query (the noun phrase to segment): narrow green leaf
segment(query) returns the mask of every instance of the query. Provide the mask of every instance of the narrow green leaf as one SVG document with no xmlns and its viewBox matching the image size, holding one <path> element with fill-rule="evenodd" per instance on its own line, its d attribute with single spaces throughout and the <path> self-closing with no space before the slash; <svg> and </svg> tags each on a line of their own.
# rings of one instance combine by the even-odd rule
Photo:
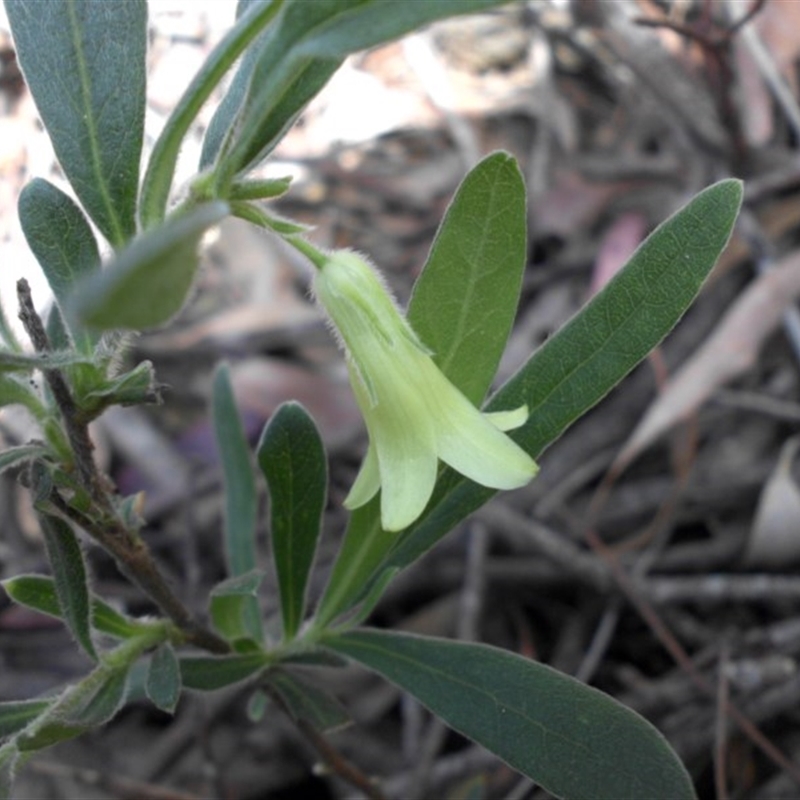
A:
<svg viewBox="0 0 800 800">
<path fill-rule="evenodd" d="M 351 717 L 339 701 L 331 694 L 297 675 L 277 668 L 266 675 L 267 684 L 277 693 L 294 719 L 307 721 L 316 729 L 323 732 L 339 728 L 351 722 Z"/>
<path fill-rule="evenodd" d="M 306 233 L 310 230 L 310 226 L 295 222 L 267 213 L 263 207 L 251 202 L 236 201 L 232 200 L 230 204 L 231 214 L 266 230 L 274 232 L 282 236 L 290 236 L 302 233 Z"/>
<path fill-rule="evenodd" d="M 371 591 L 382 564 L 399 540 L 401 532 L 384 532 L 380 525 L 380 498 L 376 496 L 366 505 L 354 510 L 351 514 L 347 529 L 330 577 L 315 617 L 318 626 L 324 628 L 336 617 L 349 609 L 368 594 L 375 603 L 379 598 Z"/>
<path fill-rule="evenodd" d="M 143 229 L 150 229 L 163 221 L 179 153 L 184 139 L 192 123 L 206 101 L 227 72 L 262 29 L 270 23 L 281 5 L 282 0 L 265 0 L 252 3 L 252 8 L 238 15 L 236 24 L 223 38 L 208 57 L 187 88 L 167 122 L 153 149 L 142 186 L 140 208 L 140 216 Z"/>
<path fill-rule="evenodd" d="M 48 449 L 42 445 L 30 444 L 12 447 L 0 452 L 0 473 L 5 470 L 36 458 L 40 458 L 49 454 Z"/>
<path fill-rule="evenodd" d="M 53 572 L 56 594 L 61 615 L 75 639 L 92 659 L 97 660 L 97 655 L 91 635 L 92 625 L 91 606 L 87 574 L 81 547 L 75 534 L 69 524 L 59 518 L 43 515 L 39 516 L 48 556 Z"/>
<path fill-rule="evenodd" d="M 286 640 L 294 637 L 305 614 L 306 590 L 320 532 L 327 491 L 327 462 L 323 443 L 313 419 L 300 404 L 292 402 L 280 406 L 264 429 L 257 450 L 258 463 L 267 481 L 270 496 L 272 546 L 279 586 L 284 633 Z"/>
<path fill-rule="evenodd" d="M 209 163 L 211 153 L 216 153 L 220 185 L 226 186 L 234 174 L 244 171 L 264 158 L 274 147 L 302 110 L 327 82 L 348 54 L 396 38 L 437 19 L 484 9 L 498 4 L 498 0 L 429 0 L 425 2 L 399 3 L 389 0 L 317 0 L 313 3 L 286 0 L 280 14 L 255 45 L 258 55 L 245 60 L 234 84 L 235 95 L 225 110 L 204 155 L 203 163 Z M 230 133 L 227 140 L 219 144 L 219 132 L 222 127 Z M 230 118 L 234 108 L 239 108 L 235 119 Z"/>
<path fill-rule="evenodd" d="M 144 126 L 147 23 L 147 8 L 144 0 L 69 0 L 42 3 L 35 0 L 6 0 L 5 6 L 12 29 L 18 59 L 60 163 L 82 203 L 105 237 L 118 248 L 135 234 L 136 197 Z"/>
<path fill-rule="evenodd" d="M 222 466 L 225 494 L 225 542 L 229 568 L 231 576 L 239 576 L 252 571 L 256 568 L 256 545 L 255 538 L 257 506 L 254 473 L 249 450 L 230 380 L 230 372 L 227 364 L 222 364 L 216 371 L 213 382 L 212 397 L 212 412 L 216 441 Z"/>
<path fill-rule="evenodd" d="M 92 622 L 95 629 L 104 634 L 119 639 L 129 639 L 141 635 L 148 623 L 137 622 L 122 614 L 103 601 L 95 597 L 92 603 L 93 613 Z"/>
<path fill-rule="evenodd" d="M 73 708 L 68 709 L 64 717 L 66 721 L 77 726 L 97 727 L 111 720 L 124 703 L 126 696 L 129 667 L 126 665 L 118 668 L 104 668 L 103 679 L 96 691 L 83 703 Z"/>
<path fill-rule="evenodd" d="M 332 5 L 335 11 L 326 22 L 303 42 L 301 51 L 320 57 L 344 56 L 402 36 L 439 19 L 484 11 L 497 6 L 507 4 L 510 0 L 427 0 L 423 3 L 398 3 L 394 0 L 367 0 L 360 3 L 349 0 L 333 0 Z"/>
<path fill-rule="evenodd" d="M 486 158 L 467 175 L 458 190 L 440 226 L 424 269 L 416 282 L 408 310 L 408 318 L 416 333 L 433 352 L 435 361 L 445 375 L 476 405 L 481 403 L 494 377 L 516 314 L 527 253 L 525 186 L 516 161 L 507 153 L 494 153 Z"/>
<path fill-rule="evenodd" d="M 184 688 L 206 691 L 217 690 L 252 677 L 270 664 L 271 660 L 270 656 L 262 652 L 219 657 L 187 657 L 179 660 L 182 681 Z"/>
<path fill-rule="evenodd" d="M 254 469 L 232 388 L 228 366 L 222 363 L 215 373 L 212 390 L 212 414 L 216 441 L 222 467 L 225 498 L 224 525 L 224 540 L 230 574 L 234 577 L 252 573 L 256 570 L 256 524 L 257 502 Z M 243 620 L 243 626 L 257 642 L 263 642 L 263 631 L 257 599 L 253 596 L 240 598 L 240 613 Z"/>
<path fill-rule="evenodd" d="M 268 34 L 263 29 L 248 48 L 241 60 L 236 72 L 225 95 L 214 114 L 205 133 L 199 166 L 200 170 L 206 170 L 215 160 L 223 141 L 232 125 L 236 114 L 246 94 L 253 70 Z M 260 4 L 261 0 L 239 0 L 236 11 L 237 27 L 241 24 L 241 17 L 255 13 L 252 9 Z M 282 5 L 283 0 L 274 0 L 264 4 L 264 12 L 268 9 L 271 13 L 270 23 Z"/>
<path fill-rule="evenodd" d="M 165 643 L 157 648 L 151 659 L 146 680 L 146 692 L 151 701 L 160 709 L 170 714 L 174 714 L 181 692 L 181 675 L 178 660 L 173 649 L 170 644 Z"/>
<path fill-rule="evenodd" d="M 120 329 L 140 330 L 165 323 L 180 310 L 191 287 L 199 262 L 197 251 L 200 239 L 206 230 L 222 220 L 229 213 L 225 203 L 209 203 L 198 207 L 185 215 L 173 218 L 160 227 L 140 235 L 104 269 L 80 281 L 67 305 L 67 317 L 75 316 L 83 324 L 99 330 Z"/>
<path fill-rule="evenodd" d="M 257 592 L 264 575 L 263 571 L 254 570 L 232 578 L 215 585 L 210 596 L 210 611 L 212 620 L 217 630 L 230 641 L 249 638 L 256 642 L 263 642 L 263 631 L 258 613 Z M 252 613 L 255 605 L 256 613 Z"/>
<path fill-rule="evenodd" d="M 588 800 L 693 799 L 695 795 L 690 777 L 662 735 L 649 722 L 607 695 L 545 665 L 490 646 L 386 632 L 360 630 L 327 639 L 327 646 L 356 660 L 403 688 L 456 730 L 485 747 L 556 796 Z"/>
<path fill-rule="evenodd" d="M 228 182 L 236 173 L 245 173 L 263 161 L 286 134 L 308 104 L 322 89 L 341 65 L 343 59 L 311 59 L 303 57 L 277 64 L 269 57 L 270 66 L 266 70 L 257 63 L 251 87 L 255 84 L 263 85 L 266 76 L 271 75 L 282 82 L 269 94 L 263 90 L 251 105 L 246 97 L 240 112 L 243 121 L 236 120 L 229 132 L 231 139 L 223 141 L 223 148 L 230 142 L 230 151 L 223 149 L 216 171 L 217 189 L 224 198 L 229 194 Z M 270 114 L 263 114 L 263 103 L 269 103 Z M 276 46 L 271 42 L 269 51 L 271 55 Z M 290 62 L 293 68 L 285 67 Z"/>
<path fill-rule="evenodd" d="M 22 575 L 0 581 L 0 584 L 14 602 L 39 612 L 59 619 L 63 618 L 57 595 L 55 582 L 51 577 L 38 575 Z M 121 639 L 128 639 L 141 633 L 144 627 L 142 623 L 138 623 L 121 614 L 99 598 L 92 597 L 92 625 L 99 632 Z"/>
<path fill-rule="evenodd" d="M 11 800 L 11 795 L 13 784 L 16 764 L 19 758 L 19 750 L 14 742 L 10 742 L 0 747 L 0 800 Z"/>
<path fill-rule="evenodd" d="M 61 306 L 65 303 L 79 279 L 95 272 L 100 265 L 100 255 L 94 235 L 83 213 L 68 195 L 44 179 L 36 178 L 23 189 L 18 202 L 19 219 L 26 239 L 45 275 L 57 301 Z M 92 352 L 94 342 L 87 332 L 79 329 L 71 331 L 80 351 L 88 354 Z"/>
<path fill-rule="evenodd" d="M 0 373 L 17 371 L 27 373 L 37 369 L 55 369 L 64 368 L 76 364 L 90 364 L 91 360 L 87 356 L 71 352 L 54 352 L 43 354 L 28 355 L 7 351 L 0 351 Z"/>
<path fill-rule="evenodd" d="M 231 186 L 230 195 L 230 200 L 245 200 L 272 199 L 283 196 L 289 191 L 292 179 L 290 175 L 279 179 L 255 179 L 236 182 Z"/>
<path fill-rule="evenodd" d="M 0 739 L 10 736 L 25 728 L 28 724 L 51 706 L 54 700 L 27 700 L 25 701 L 14 701 L 0 703 Z"/>
<path fill-rule="evenodd" d="M 66 690 L 61 697 L 41 719 L 41 724 L 35 723 L 16 737 L 17 746 L 21 752 L 35 751 L 75 737 L 104 724 L 114 717 L 125 701 L 127 694 L 128 666 L 112 668 L 101 665 L 77 686 Z"/>
</svg>

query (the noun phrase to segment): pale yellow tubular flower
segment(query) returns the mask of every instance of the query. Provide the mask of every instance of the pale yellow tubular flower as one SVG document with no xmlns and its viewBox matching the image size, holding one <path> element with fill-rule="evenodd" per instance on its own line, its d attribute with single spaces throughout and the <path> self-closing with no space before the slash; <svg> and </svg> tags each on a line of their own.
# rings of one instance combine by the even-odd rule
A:
<svg viewBox="0 0 800 800">
<path fill-rule="evenodd" d="M 503 432 L 523 425 L 528 415 L 526 408 L 482 414 L 441 372 L 396 305 L 375 269 L 363 258 L 352 251 L 336 251 L 315 275 L 314 293 L 336 329 L 346 351 L 351 382 L 369 434 L 369 450 L 344 505 L 352 509 L 364 505 L 381 489 L 381 524 L 386 531 L 398 531 L 412 524 L 422 513 L 433 492 L 440 459 L 471 480 L 488 487 L 507 490 L 522 487 L 539 471 L 533 459 Z"/>
</svg>

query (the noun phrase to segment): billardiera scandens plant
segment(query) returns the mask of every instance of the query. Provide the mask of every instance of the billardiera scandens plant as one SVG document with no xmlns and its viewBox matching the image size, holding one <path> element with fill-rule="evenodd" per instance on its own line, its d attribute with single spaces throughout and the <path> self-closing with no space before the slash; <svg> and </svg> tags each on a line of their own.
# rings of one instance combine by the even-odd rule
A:
<svg viewBox="0 0 800 800">
<path fill-rule="evenodd" d="M 523 425 L 529 415 L 526 406 L 510 411 L 482 413 L 444 376 L 397 306 L 375 269 L 362 257 L 351 251 L 337 251 L 319 263 L 314 283 L 315 295 L 331 320 L 346 350 L 351 383 L 369 433 L 369 448 L 360 471 L 343 505 L 352 510 L 365 504 L 381 490 L 381 526 L 388 531 L 398 531 L 416 521 L 432 496 L 440 460 L 480 485 L 505 490 L 522 487 L 539 471 L 533 459 L 503 432 Z"/>
</svg>

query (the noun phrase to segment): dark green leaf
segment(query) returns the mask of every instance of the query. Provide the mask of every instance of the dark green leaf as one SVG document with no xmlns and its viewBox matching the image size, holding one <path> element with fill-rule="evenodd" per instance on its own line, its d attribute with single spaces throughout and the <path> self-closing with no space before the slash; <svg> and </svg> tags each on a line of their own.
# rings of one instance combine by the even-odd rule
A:
<svg viewBox="0 0 800 800">
<path fill-rule="evenodd" d="M 173 714 L 181 694 L 181 675 L 178 660 L 170 644 L 166 643 L 157 648 L 151 659 L 147 676 L 146 687 L 147 695 L 156 706 L 167 713 Z"/>
<path fill-rule="evenodd" d="M 433 352 L 434 359 L 444 374 L 476 405 L 481 403 L 494 377 L 515 317 L 527 252 L 525 187 L 516 161 L 507 153 L 496 153 L 487 157 L 470 172 L 461 184 L 441 224 L 424 269 L 415 285 L 408 311 L 408 318 L 416 333 Z"/>
<path fill-rule="evenodd" d="M 61 616 L 78 643 L 92 659 L 97 660 L 97 655 L 91 636 L 92 625 L 90 597 L 87 574 L 81 547 L 75 534 L 70 526 L 60 518 L 41 515 L 39 517 L 49 560 L 53 571 L 55 589 Z"/>
<path fill-rule="evenodd" d="M 287 639 L 294 637 L 305 614 L 306 588 L 319 537 L 327 490 L 327 464 L 324 446 L 313 419 L 300 404 L 292 402 L 283 405 L 276 411 L 263 431 L 257 450 L 257 460 L 268 484 L 270 499 L 272 544 L 280 593 L 284 634 Z"/>
<path fill-rule="evenodd" d="M 348 655 L 405 689 L 453 728 L 482 745 L 556 796 L 592 800 L 640 800 L 644 798 L 671 800 L 695 798 L 691 780 L 667 741 L 651 724 L 610 697 L 538 662 L 489 646 L 385 632 L 361 630 L 329 638 L 326 643 L 337 652 Z"/>
<path fill-rule="evenodd" d="M 340 702 L 328 692 L 293 673 L 277 668 L 266 675 L 268 685 L 277 693 L 294 719 L 307 721 L 316 729 L 323 732 L 342 727 L 350 722 L 351 718 Z"/>
<path fill-rule="evenodd" d="M 15 43 L 17 56 L 60 163 L 82 203 L 103 234 L 117 248 L 134 235 L 139 166 L 144 130 L 147 12 L 145 0 L 67 0 L 43 3 L 36 0 L 6 0 L 5 4 Z"/>
<path fill-rule="evenodd" d="M 216 690 L 250 678 L 270 664 L 271 660 L 270 656 L 262 652 L 222 657 L 205 657 L 183 658 L 179 660 L 182 681 L 184 688 L 207 691 Z"/>
<path fill-rule="evenodd" d="M 254 570 L 229 579 L 215 586 L 210 597 L 210 611 L 212 620 L 218 631 L 230 641 L 249 638 L 259 642 L 263 640 L 263 634 L 257 602 L 257 590 L 264 576 L 263 571 Z"/>
<path fill-rule="evenodd" d="M 14 602 L 50 616 L 63 619 L 56 592 L 55 582 L 51 577 L 36 575 L 20 575 L 0 582 L 6 592 Z M 125 639 L 141 634 L 143 625 L 124 616 L 95 596 L 92 600 L 92 624 L 97 631 L 120 639 Z"/>
<path fill-rule="evenodd" d="M 24 728 L 52 705 L 53 700 L 29 700 L 25 701 L 0 702 L 0 739 L 13 735 Z"/>
<path fill-rule="evenodd" d="M 208 57 L 199 71 L 194 77 L 167 122 L 153 149 L 142 186 L 140 208 L 142 227 L 148 229 L 162 222 L 164 215 L 179 153 L 185 137 L 193 121 L 224 75 L 263 28 L 270 23 L 281 5 L 281 0 L 267 0 L 250 4 L 252 8 L 238 17 L 235 25 L 223 38 Z"/>
<path fill-rule="evenodd" d="M 96 271 L 101 263 L 96 241 L 91 229 L 82 212 L 69 196 L 45 180 L 37 177 L 23 189 L 18 204 L 20 222 L 27 241 L 45 275 L 58 303 L 63 305 L 73 290 L 78 280 Z M 83 353 L 91 353 L 94 342 L 86 332 L 79 329 L 71 331 L 77 346 Z"/>
<path fill-rule="evenodd" d="M 56 352 L 28 355 L 7 351 L 0 351 L 0 373 L 17 371 L 26 373 L 36 369 L 44 369 L 51 368 L 55 369 L 64 368 L 76 364 L 89 364 L 90 360 L 85 355 L 69 352 Z"/>
<path fill-rule="evenodd" d="M 163 324 L 180 310 L 191 287 L 199 262 L 197 251 L 200 238 L 206 230 L 223 219 L 229 213 L 225 203 L 209 203 L 198 207 L 183 216 L 172 218 L 162 226 L 138 237 L 103 270 L 79 282 L 69 302 L 67 317 L 76 316 L 82 324 L 98 329 L 126 329 L 139 330 Z"/>
</svg>

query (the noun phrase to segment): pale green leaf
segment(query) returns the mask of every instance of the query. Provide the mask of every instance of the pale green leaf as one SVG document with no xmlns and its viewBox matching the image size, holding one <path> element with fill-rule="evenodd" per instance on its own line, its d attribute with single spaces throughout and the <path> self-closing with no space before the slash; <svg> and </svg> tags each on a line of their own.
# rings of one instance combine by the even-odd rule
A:
<svg viewBox="0 0 800 800">
<path fill-rule="evenodd" d="M 68 303 L 67 317 L 75 316 L 83 324 L 99 330 L 127 329 L 140 330 L 164 324 L 181 309 L 192 285 L 199 263 L 197 251 L 200 239 L 206 230 L 223 219 L 229 213 L 225 203 L 209 203 L 198 207 L 185 215 L 170 219 L 163 226 L 140 235 L 104 269 L 80 281 Z"/>
</svg>

